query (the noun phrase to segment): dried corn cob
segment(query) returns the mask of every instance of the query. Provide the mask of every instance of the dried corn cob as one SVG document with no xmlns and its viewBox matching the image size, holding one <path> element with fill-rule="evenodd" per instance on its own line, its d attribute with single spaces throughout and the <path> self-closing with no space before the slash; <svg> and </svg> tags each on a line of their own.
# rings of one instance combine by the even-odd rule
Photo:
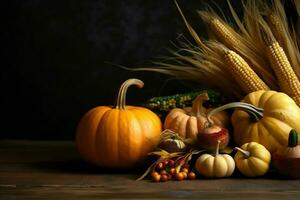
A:
<svg viewBox="0 0 300 200">
<path fill-rule="evenodd" d="M 235 36 L 234 38 L 233 32 L 234 30 L 229 27 L 225 26 L 219 19 L 215 18 L 213 18 L 210 23 L 210 25 L 212 29 L 216 35 L 219 40 L 221 40 L 222 43 L 231 48 L 237 45 L 238 41 L 238 40 Z"/>
<path fill-rule="evenodd" d="M 218 40 L 224 44 L 224 45 L 240 54 L 246 61 L 246 62 L 250 63 L 252 68 L 256 73 L 260 75 L 262 79 L 266 82 L 268 86 L 275 90 L 278 89 L 276 82 L 271 69 L 268 64 L 265 60 L 262 55 L 260 55 L 256 47 L 244 38 L 231 27 L 222 20 L 215 17 L 204 17 L 205 12 L 199 13 L 209 24 L 213 32 L 216 36 Z M 209 16 L 209 13 L 206 14 Z"/>
<path fill-rule="evenodd" d="M 285 28 L 284 27 L 280 19 L 276 14 L 272 13 L 271 12 L 268 16 L 268 23 L 273 34 L 276 39 L 281 46 L 284 47 L 286 46 L 286 39 L 284 35 L 282 34 L 287 31 L 283 29 Z"/>
<path fill-rule="evenodd" d="M 268 46 L 267 51 L 268 57 L 272 67 L 275 73 L 279 83 L 280 89 L 294 99 L 297 104 L 300 105 L 300 83 L 283 49 L 279 44 L 278 42 L 273 42 L 272 44 Z"/>
<path fill-rule="evenodd" d="M 225 53 L 225 60 L 228 66 L 229 71 L 240 85 L 246 94 L 259 90 L 269 90 L 269 88 L 259 77 L 250 67 L 247 63 L 243 58 L 233 51 L 229 50 L 228 49 Z"/>
<path fill-rule="evenodd" d="M 281 18 L 279 13 L 270 13 L 268 16 L 268 20 L 270 28 L 271 29 L 274 36 L 279 44 L 283 49 L 283 50 L 288 58 L 298 78 L 300 77 L 300 68 L 299 70 L 300 62 L 300 54 L 299 49 L 297 45 L 297 41 L 293 39 L 289 31 L 289 29 L 284 13 L 281 14 Z"/>
</svg>

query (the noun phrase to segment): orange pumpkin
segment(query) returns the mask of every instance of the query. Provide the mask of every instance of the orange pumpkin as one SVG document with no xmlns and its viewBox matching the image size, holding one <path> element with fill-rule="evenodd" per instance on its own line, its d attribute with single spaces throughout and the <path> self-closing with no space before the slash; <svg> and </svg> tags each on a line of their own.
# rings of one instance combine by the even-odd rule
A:
<svg viewBox="0 0 300 200">
<path fill-rule="evenodd" d="M 125 103 L 126 92 L 129 86 L 134 84 L 141 88 L 144 85 L 142 81 L 137 79 L 129 79 L 121 85 L 117 98 L 116 106 L 99 106 L 92 109 L 85 114 L 79 123 L 77 128 L 76 139 L 77 148 L 84 159 L 99 166 L 111 168 L 126 168 L 133 167 L 141 163 L 146 157 L 149 152 L 153 151 L 158 144 L 160 139 L 160 135 L 162 128 L 161 122 L 158 116 L 148 109 L 142 107 L 126 106 Z"/>
<path fill-rule="evenodd" d="M 183 109 L 177 108 L 172 109 L 165 119 L 164 126 L 165 129 L 169 129 L 173 131 L 178 133 L 181 137 L 186 138 L 191 138 L 195 142 L 197 139 L 197 135 L 206 127 L 207 123 L 207 119 L 206 114 L 212 109 L 206 109 L 203 105 L 204 101 L 210 100 L 207 93 L 203 93 L 198 96 L 194 101 L 192 107 L 188 107 Z M 213 123 L 222 127 L 228 127 L 230 122 L 229 115 L 224 111 L 215 114 L 212 118 Z"/>
</svg>

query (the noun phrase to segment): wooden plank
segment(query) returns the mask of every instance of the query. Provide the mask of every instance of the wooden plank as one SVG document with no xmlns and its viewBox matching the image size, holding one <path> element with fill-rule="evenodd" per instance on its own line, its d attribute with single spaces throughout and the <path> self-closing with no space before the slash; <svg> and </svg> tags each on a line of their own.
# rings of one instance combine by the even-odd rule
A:
<svg viewBox="0 0 300 200">
<path fill-rule="evenodd" d="M 68 188 L 55 188 L 44 187 L 40 188 L 14 189 L 6 189 L 3 195 L 0 188 L 0 197 L 7 200 L 14 199 L 70 199 L 74 200 L 79 199 L 246 199 L 270 199 L 274 200 L 291 199 L 299 199 L 299 192 L 288 192 L 284 191 L 274 192 L 266 191 L 253 193 L 252 191 L 240 191 L 236 192 L 226 191 L 204 191 L 200 190 L 196 191 L 189 191 L 181 189 L 177 189 L 176 191 L 167 189 L 159 193 L 155 192 L 155 193 L 146 191 L 130 190 L 125 191 L 127 192 L 119 191 L 113 191 L 109 190 L 105 191 L 99 191 L 99 188 Z"/>
<path fill-rule="evenodd" d="M 300 199 L 300 180 L 285 180 L 272 174 L 263 178 L 249 179 L 235 176 L 234 178 L 220 179 L 200 179 L 193 181 L 172 181 L 164 183 L 155 183 L 148 181 L 134 181 L 143 171 L 137 169 L 129 171 L 121 170 L 107 170 L 92 166 L 82 161 L 76 150 L 75 146 L 73 142 L 58 142 L 54 141 L 50 142 L 38 141 L 0 141 L 0 199 L 41 199 L 43 198 L 50 199 L 137 199 L 147 198 L 148 199 L 217 199 L 215 198 L 230 199 L 234 198 L 243 199 L 283 199 Z"/>
</svg>

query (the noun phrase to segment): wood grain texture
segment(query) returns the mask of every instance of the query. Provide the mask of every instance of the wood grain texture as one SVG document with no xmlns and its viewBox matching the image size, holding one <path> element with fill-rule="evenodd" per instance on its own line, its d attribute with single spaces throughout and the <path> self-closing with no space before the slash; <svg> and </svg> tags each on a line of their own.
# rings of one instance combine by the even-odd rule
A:
<svg viewBox="0 0 300 200">
<path fill-rule="evenodd" d="M 271 173 L 267 177 L 255 179 L 248 179 L 236 176 L 228 179 L 200 179 L 193 181 L 184 181 L 182 182 L 172 181 L 164 183 L 153 183 L 147 180 L 138 182 L 134 180 L 143 172 L 142 169 L 127 170 L 108 170 L 89 165 L 81 160 L 76 150 L 74 143 L 70 142 L 58 142 L 54 141 L 50 142 L 38 141 L 0 141 L 0 199 L 8 200 L 13 199 L 105 199 L 221 199 L 230 199 L 234 198 L 243 199 L 300 199 L 300 180 L 286 180 Z"/>
</svg>

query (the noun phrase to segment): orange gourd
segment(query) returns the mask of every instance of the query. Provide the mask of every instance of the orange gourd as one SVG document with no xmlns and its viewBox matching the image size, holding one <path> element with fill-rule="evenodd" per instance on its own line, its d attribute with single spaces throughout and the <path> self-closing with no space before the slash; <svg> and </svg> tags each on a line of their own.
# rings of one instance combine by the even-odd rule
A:
<svg viewBox="0 0 300 200">
<path fill-rule="evenodd" d="M 203 105 L 204 101 L 210 100 L 206 92 L 198 96 L 194 101 L 192 107 L 187 107 L 182 109 L 178 108 L 172 109 L 165 119 L 164 126 L 165 129 L 169 129 L 173 131 L 178 133 L 181 137 L 186 138 L 191 138 L 194 142 L 197 141 L 197 135 L 206 127 L 207 123 L 207 113 L 212 109 L 206 109 Z M 215 114 L 212 118 L 213 123 L 222 127 L 228 127 L 230 122 L 229 116 L 226 112 L 222 111 Z"/>
<path fill-rule="evenodd" d="M 144 85 L 142 81 L 137 79 L 129 79 L 122 84 L 119 91 L 115 107 L 109 106 L 99 106 L 92 109 L 85 114 L 78 124 L 76 136 L 76 145 L 82 157 L 86 160 L 100 166 L 110 168 L 129 168 L 140 164 L 146 157 L 149 152 L 153 151 L 158 144 L 160 139 L 160 135 L 162 128 L 161 122 L 158 116 L 146 108 L 133 106 L 126 106 L 125 103 L 126 92 L 129 86 L 136 85 L 141 88 Z"/>
</svg>

